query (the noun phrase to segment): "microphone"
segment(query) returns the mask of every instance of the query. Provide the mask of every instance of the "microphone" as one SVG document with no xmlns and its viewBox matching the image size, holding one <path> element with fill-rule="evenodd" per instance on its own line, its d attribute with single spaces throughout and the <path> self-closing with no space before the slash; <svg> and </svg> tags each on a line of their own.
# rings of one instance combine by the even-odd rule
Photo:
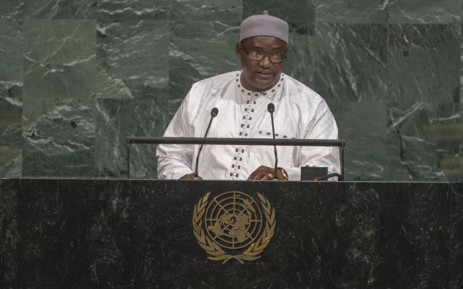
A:
<svg viewBox="0 0 463 289">
<path fill-rule="evenodd" d="M 275 139 L 275 133 L 274 124 L 273 113 L 275 109 L 275 107 L 273 103 L 269 103 L 267 107 L 268 111 L 269 112 L 271 116 L 271 120 L 272 128 L 273 139 Z M 276 145 L 274 145 L 275 164 L 274 171 L 274 179 L 278 179 L 277 173 L 278 159 Z"/>
<path fill-rule="evenodd" d="M 218 110 L 215 106 L 211 111 L 211 118 L 204 136 L 204 138 L 206 138 L 212 122 L 214 118 L 218 115 Z M 203 144 L 201 144 L 201 145 L 198 152 L 196 160 L 195 170 L 194 174 L 195 178 L 199 177 L 198 172 L 198 167 L 199 157 L 201 153 L 203 146 Z"/>
</svg>

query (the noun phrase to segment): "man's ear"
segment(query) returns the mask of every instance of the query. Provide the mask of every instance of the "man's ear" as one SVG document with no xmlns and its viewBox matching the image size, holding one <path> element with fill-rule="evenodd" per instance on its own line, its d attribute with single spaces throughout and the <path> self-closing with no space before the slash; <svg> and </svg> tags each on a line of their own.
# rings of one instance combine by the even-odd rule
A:
<svg viewBox="0 0 463 289">
<path fill-rule="evenodd" d="M 241 46 L 240 42 L 237 42 L 236 44 L 235 51 L 236 55 L 240 60 L 242 56 L 241 53 Z"/>
</svg>

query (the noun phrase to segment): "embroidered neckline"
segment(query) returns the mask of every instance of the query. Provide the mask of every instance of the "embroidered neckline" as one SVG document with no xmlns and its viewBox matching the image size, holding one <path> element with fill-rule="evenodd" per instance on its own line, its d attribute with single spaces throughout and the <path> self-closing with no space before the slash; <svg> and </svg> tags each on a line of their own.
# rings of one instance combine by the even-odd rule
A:
<svg viewBox="0 0 463 289">
<path fill-rule="evenodd" d="M 256 92 L 246 89 L 241 83 L 240 77 L 242 73 L 242 71 L 240 71 L 236 73 L 235 80 L 237 89 L 240 94 L 246 97 L 270 96 L 275 95 L 278 90 L 280 90 L 283 84 L 285 78 L 285 74 L 283 73 L 280 74 L 280 78 L 278 82 L 271 88 L 265 91 L 260 92 Z"/>
</svg>

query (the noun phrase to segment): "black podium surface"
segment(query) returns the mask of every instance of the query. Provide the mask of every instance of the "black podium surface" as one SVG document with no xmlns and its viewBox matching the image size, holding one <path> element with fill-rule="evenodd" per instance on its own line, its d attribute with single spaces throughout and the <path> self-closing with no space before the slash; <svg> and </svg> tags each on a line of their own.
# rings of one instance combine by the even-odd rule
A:
<svg viewBox="0 0 463 289">
<path fill-rule="evenodd" d="M 197 181 L 169 181 L 74 179 L 5 179 L 0 181 L 0 288 L 309 288 L 463 288 L 463 183 L 297 182 Z M 225 263 L 208 259 L 208 253 L 201 247 L 195 234 L 195 209 L 210 191 L 209 203 L 215 196 L 232 191 L 243 192 L 259 201 L 258 192 L 270 203 L 275 212 L 273 236 L 257 260 L 240 262 L 235 258 Z"/>
</svg>

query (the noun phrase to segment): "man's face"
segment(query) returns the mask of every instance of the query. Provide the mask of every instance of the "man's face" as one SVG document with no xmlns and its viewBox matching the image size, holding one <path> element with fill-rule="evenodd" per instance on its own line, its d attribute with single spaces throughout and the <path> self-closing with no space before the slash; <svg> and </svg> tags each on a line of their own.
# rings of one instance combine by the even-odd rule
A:
<svg viewBox="0 0 463 289">
<path fill-rule="evenodd" d="M 236 53 L 241 62 L 243 71 L 241 77 L 241 84 L 247 89 L 253 91 L 264 91 L 269 89 L 277 83 L 283 70 L 283 62 L 277 63 L 272 62 L 270 58 L 271 56 L 279 53 L 284 55 L 286 53 L 287 45 L 286 43 L 278 38 L 267 36 L 258 36 L 245 39 L 240 43 L 236 43 Z M 261 60 L 250 60 L 248 53 L 253 53 L 254 52 L 262 53 L 266 56 Z"/>
</svg>

